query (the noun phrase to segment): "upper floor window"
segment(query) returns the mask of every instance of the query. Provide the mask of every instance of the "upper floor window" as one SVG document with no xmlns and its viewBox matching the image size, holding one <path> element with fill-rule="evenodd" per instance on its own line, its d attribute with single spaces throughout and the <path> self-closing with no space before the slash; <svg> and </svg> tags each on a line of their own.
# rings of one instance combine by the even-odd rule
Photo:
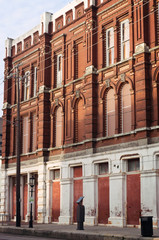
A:
<svg viewBox="0 0 159 240">
<path fill-rule="evenodd" d="M 114 30 L 115 29 L 111 28 L 107 30 L 106 31 L 106 66 L 110 66 L 110 65 L 114 64 Z"/>
<path fill-rule="evenodd" d="M 121 132 L 123 133 L 132 131 L 131 130 L 131 102 L 130 85 L 128 84 L 126 84 L 122 87 L 121 92 Z"/>
<path fill-rule="evenodd" d="M 34 112 L 32 115 L 32 127 L 31 136 L 32 140 L 31 145 L 31 150 L 34 152 L 36 149 L 36 138 L 37 134 L 36 133 L 36 115 Z"/>
<path fill-rule="evenodd" d="M 37 67 L 34 67 L 34 71 L 33 82 L 33 96 L 35 97 L 36 96 L 37 86 Z"/>
<path fill-rule="evenodd" d="M 22 153 L 24 154 L 28 152 L 28 141 L 29 137 L 28 136 L 28 116 L 24 116 L 26 117 L 23 117 L 22 124 Z"/>
<path fill-rule="evenodd" d="M 58 54 L 60 55 L 57 55 L 57 75 L 56 78 L 57 76 L 56 83 L 56 87 L 61 87 L 62 83 L 62 54 Z"/>
<path fill-rule="evenodd" d="M 159 2 L 157 3 L 155 4 L 157 4 L 156 9 L 157 7 L 156 12 L 156 29 L 157 27 L 156 32 L 157 41 L 156 41 L 158 45 L 159 43 Z"/>
<path fill-rule="evenodd" d="M 110 89 L 107 93 L 105 99 L 105 124 L 106 136 L 113 136 L 115 133 L 115 99 L 114 94 L 115 94 L 113 89 Z"/>
<path fill-rule="evenodd" d="M 85 127 L 84 129 L 85 123 L 84 124 L 85 115 L 83 101 L 83 100 L 84 99 L 80 98 L 76 101 L 75 108 L 75 113 L 74 111 L 75 116 L 73 117 L 75 117 L 74 134 L 74 141 L 76 142 L 80 142 L 84 140 L 85 136 Z"/>
<path fill-rule="evenodd" d="M 30 91 L 30 73 L 28 70 L 25 74 L 24 87 L 24 100 L 28 100 L 29 99 Z"/>
<path fill-rule="evenodd" d="M 62 108 L 61 106 L 57 108 L 55 112 L 54 125 L 54 146 L 56 147 L 60 147 L 62 144 Z"/>
<path fill-rule="evenodd" d="M 121 22 L 121 60 L 123 60 L 129 58 L 129 20 L 127 19 Z"/>
</svg>

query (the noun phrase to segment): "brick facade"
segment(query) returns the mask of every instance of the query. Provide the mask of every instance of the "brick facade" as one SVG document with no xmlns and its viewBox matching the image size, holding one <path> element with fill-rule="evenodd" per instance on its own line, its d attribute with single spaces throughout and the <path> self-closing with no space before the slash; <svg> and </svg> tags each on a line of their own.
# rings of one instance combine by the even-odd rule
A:
<svg viewBox="0 0 159 240">
<path fill-rule="evenodd" d="M 11 202 L 5 202 L 12 185 L 12 179 L 15 175 L 16 151 L 16 126 L 17 102 L 15 78 L 7 78 L 13 66 L 22 63 L 19 68 L 19 75 L 21 76 L 20 87 L 21 145 L 21 180 L 23 185 L 31 174 L 37 174 L 37 192 L 38 206 L 34 206 L 37 210 L 37 221 L 42 222 L 51 222 L 52 217 L 53 201 L 48 200 L 53 196 L 54 171 L 60 168 L 60 204 L 59 219 L 60 223 L 72 223 L 74 219 L 73 206 L 74 197 L 73 190 L 74 182 L 73 169 L 82 165 L 82 174 L 79 178 L 79 189 L 83 189 L 84 201 L 86 208 L 86 223 L 90 224 L 105 223 L 122 226 L 129 225 L 128 219 L 131 218 L 131 213 L 127 214 L 125 206 L 129 198 L 126 194 L 126 185 L 132 186 L 129 179 L 134 179 L 127 167 L 130 160 L 134 165 L 137 158 L 140 167 L 132 171 L 136 176 L 136 185 L 139 190 L 139 203 L 138 217 L 140 210 L 142 215 L 150 214 L 154 216 L 154 225 L 158 226 L 159 213 L 157 209 L 159 189 L 157 183 L 159 176 L 158 172 L 159 108 L 159 48 L 158 43 L 159 35 L 158 10 L 159 2 L 154 0 L 147 1 L 115 0 L 108 1 L 104 0 L 79 0 L 74 1 L 56 14 L 44 13 L 41 17 L 40 25 L 17 39 L 7 39 L 6 46 L 3 119 L 2 180 L 4 193 L 2 201 L 4 202 L 3 211 L 11 214 Z M 98 197 L 102 203 L 100 188 L 105 180 L 109 193 L 107 205 L 108 216 L 105 220 L 98 210 Z M 146 188 L 148 178 L 156 190 L 151 187 L 154 199 L 147 201 Z M 100 164 L 105 162 L 110 166 L 101 179 L 99 168 Z M 130 225 L 140 224 L 135 218 L 134 222 L 130 220 Z M 29 212 L 29 206 L 26 215 L 21 218 L 28 220 Z"/>
</svg>

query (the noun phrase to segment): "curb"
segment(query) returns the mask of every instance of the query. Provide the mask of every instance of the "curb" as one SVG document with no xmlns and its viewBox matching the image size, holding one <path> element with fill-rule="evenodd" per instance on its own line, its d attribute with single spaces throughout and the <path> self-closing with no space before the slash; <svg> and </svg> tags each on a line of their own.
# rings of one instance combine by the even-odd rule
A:
<svg viewBox="0 0 159 240">
<path fill-rule="evenodd" d="M 8 227 L 0 226 L 0 233 L 4 233 L 11 234 L 19 235 L 34 236 L 39 237 L 52 238 L 70 240 L 142 240 L 156 240 L 156 238 L 150 237 L 145 237 L 127 236 L 115 235 L 107 234 L 109 235 L 101 234 L 96 234 L 85 232 L 86 233 L 79 231 L 81 232 L 69 232 L 61 231 L 61 232 L 53 230 L 54 231 L 39 230 L 32 228 L 34 229 L 22 228 L 12 227 Z"/>
</svg>

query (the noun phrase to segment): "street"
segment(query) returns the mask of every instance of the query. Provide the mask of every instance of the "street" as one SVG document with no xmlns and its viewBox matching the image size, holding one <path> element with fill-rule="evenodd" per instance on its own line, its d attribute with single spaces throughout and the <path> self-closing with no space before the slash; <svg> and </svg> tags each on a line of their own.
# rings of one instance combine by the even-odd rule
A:
<svg viewBox="0 0 159 240">
<path fill-rule="evenodd" d="M 6 234 L 0 233 L 0 240 L 15 240 L 16 237 L 16 240 L 48 240 L 49 238 L 38 237 L 32 236 L 17 235 L 10 234 Z M 63 239 L 57 239 L 51 238 L 54 240 L 65 240 Z"/>
</svg>

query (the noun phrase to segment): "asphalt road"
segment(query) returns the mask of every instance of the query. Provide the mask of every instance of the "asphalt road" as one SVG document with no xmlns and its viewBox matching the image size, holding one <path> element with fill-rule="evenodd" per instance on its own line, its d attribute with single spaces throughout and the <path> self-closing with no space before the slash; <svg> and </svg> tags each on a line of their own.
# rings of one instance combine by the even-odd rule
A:
<svg viewBox="0 0 159 240">
<path fill-rule="evenodd" d="M 19 240 L 49 240 L 50 238 L 46 238 L 40 237 L 31 236 L 17 235 L 6 234 L 0 233 L 0 240 L 16 240 L 14 239 Z M 52 238 L 50 239 L 55 240 L 65 240 L 63 239 L 58 239 Z"/>
</svg>

